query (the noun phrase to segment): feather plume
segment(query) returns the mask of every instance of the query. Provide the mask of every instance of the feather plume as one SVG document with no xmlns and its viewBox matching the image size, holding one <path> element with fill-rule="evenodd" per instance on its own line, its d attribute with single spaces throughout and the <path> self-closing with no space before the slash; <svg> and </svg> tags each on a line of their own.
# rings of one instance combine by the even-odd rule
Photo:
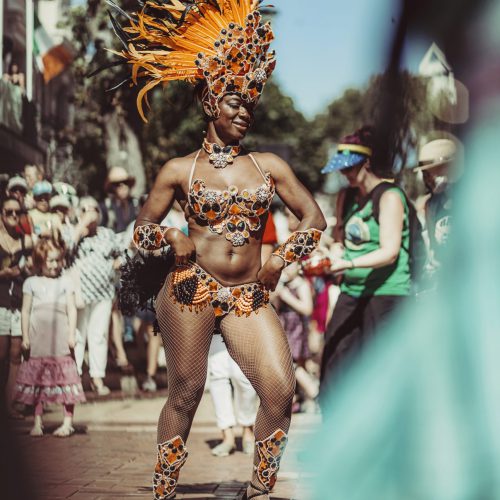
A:
<svg viewBox="0 0 500 500">
<path fill-rule="evenodd" d="M 140 116 L 146 121 L 142 104 L 146 94 L 160 83 L 166 84 L 175 80 L 183 80 L 193 83 L 206 79 L 208 89 L 207 98 L 213 116 L 218 116 L 218 102 L 226 91 L 239 93 L 247 102 L 256 102 L 267 79 L 275 67 L 274 53 L 268 51 L 273 35 L 269 23 L 263 25 L 258 9 L 262 0 L 144 0 L 141 11 L 128 15 L 111 0 L 105 0 L 115 11 L 125 17 L 128 23 L 121 27 L 116 18 L 109 12 L 113 29 L 122 42 L 123 48 L 118 54 L 130 64 L 132 81 L 137 85 L 139 79 L 147 80 L 137 95 L 137 105 Z"/>
</svg>

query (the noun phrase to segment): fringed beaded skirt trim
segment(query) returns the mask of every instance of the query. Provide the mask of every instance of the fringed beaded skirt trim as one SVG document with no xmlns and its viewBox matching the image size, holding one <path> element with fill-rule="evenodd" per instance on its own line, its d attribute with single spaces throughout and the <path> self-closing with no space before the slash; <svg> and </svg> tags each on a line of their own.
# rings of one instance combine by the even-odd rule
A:
<svg viewBox="0 0 500 500">
<path fill-rule="evenodd" d="M 259 308 L 266 306 L 269 302 L 269 291 L 259 282 L 227 287 L 220 284 L 216 279 L 194 262 L 187 265 L 179 266 L 173 270 L 170 285 L 170 294 L 176 302 L 180 304 L 182 310 L 187 306 L 191 310 L 199 311 L 210 305 L 212 306 L 216 317 L 222 317 L 232 311 L 238 316 L 244 315 L 248 316 L 253 312 L 258 313 Z"/>
</svg>

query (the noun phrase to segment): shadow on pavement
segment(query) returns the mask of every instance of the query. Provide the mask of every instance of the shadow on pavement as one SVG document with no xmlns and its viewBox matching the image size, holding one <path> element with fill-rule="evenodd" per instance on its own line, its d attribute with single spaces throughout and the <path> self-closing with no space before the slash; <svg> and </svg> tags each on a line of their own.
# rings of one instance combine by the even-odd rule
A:
<svg viewBox="0 0 500 500">
<path fill-rule="evenodd" d="M 232 482 L 184 484 L 177 486 L 177 497 L 184 498 L 184 495 L 191 500 L 238 500 L 242 499 L 244 493 L 248 483 L 233 481 Z M 287 498 L 276 497 L 271 494 L 271 500 L 291 500 Z M 150 488 L 141 488 L 141 491 L 150 491 Z"/>
<path fill-rule="evenodd" d="M 1 487 L 0 496 L 3 500 L 14 500 L 23 499 L 38 500 L 34 486 L 31 481 L 31 472 L 26 465 L 27 461 L 24 456 L 17 442 L 16 437 L 11 428 L 11 422 L 6 418 L 4 408 L 0 408 L 0 483 Z"/>
</svg>

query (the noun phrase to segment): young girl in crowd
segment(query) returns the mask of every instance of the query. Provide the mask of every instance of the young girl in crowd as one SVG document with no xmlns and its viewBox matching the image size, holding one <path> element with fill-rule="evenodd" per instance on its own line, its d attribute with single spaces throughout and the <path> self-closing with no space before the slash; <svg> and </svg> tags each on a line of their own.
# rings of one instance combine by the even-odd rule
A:
<svg viewBox="0 0 500 500">
<path fill-rule="evenodd" d="M 20 367 L 17 378 L 15 400 L 34 406 L 35 418 L 30 434 L 34 436 L 43 436 L 42 416 L 44 403 L 62 403 L 64 412 L 64 423 L 54 431 L 54 436 L 67 437 L 74 433 L 73 422 L 74 403 L 86 401 L 72 352 L 75 345 L 76 321 L 77 314 L 74 288 L 68 276 L 62 276 L 64 249 L 52 239 L 43 239 L 36 245 L 33 256 L 33 263 L 37 275 L 31 277 L 26 280 L 23 287 L 23 300 L 21 316 L 22 345 L 26 361 Z"/>
<path fill-rule="evenodd" d="M 293 406 L 293 411 L 297 412 L 304 408 L 313 408 L 315 399 L 318 393 L 318 384 L 306 370 L 306 362 L 310 357 L 308 344 L 309 320 L 313 310 L 313 300 L 311 287 L 307 280 L 299 274 L 299 263 L 294 263 L 284 270 L 280 281 L 274 294 L 273 301 L 286 334 L 293 358 L 298 389 L 302 397 L 302 405 L 296 400 Z"/>
</svg>

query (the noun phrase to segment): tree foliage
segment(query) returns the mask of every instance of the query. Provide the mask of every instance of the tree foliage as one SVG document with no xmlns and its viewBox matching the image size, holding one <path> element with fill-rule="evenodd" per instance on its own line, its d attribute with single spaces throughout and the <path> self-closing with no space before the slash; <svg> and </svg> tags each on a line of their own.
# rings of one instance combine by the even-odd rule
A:
<svg viewBox="0 0 500 500">
<path fill-rule="evenodd" d="M 382 137 L 379 137 L 381 149 L 388 148 L 379 160 L 380 167 L 397 171 L 407 164 L 412 153 L 418 144 L 420 137 L 433 128 L 433 117 L 426 104 L 426 80 L 420 77 L 404 71 L 390 78 L 386 73 L 373 76 L 365 88 L 358 89 L 354 88 L 347 89 L 341 97 L 330 104 L 326 113 L 316 117 L 314 127 L 322 128 L 325 140 L 331 145 L 338 142 L 341 138 L 365 124 L 372 124 Z"/>
<path fill-rule="evenodd" d="M 75 111 L 74 149 L 75 161 L 81 171 L 79 188 L 98 195 L 102 188 L 106 174 L 106 145 L 103 131 L 106 114 L 119 105 L 125 118 L 140 140 L 146 173 L 150 186 L 160 167 L 169 159 L 187 154 L 200 147 L 206 125 L 191 86 L 179 83 L 157 88 L 149 95 L 150 106 L 147 125 L 142 122 L 136 110 L 137 87 L 125 84 L 117 91 L 109 91 L 113 86 L 129 77 L 130 68 L 125 65 L 110 68 L 92 78 L 86 78 L 87 73 L 115 58 L 102 48 L 115 43 L 104 3 L 94 0 L 87 7 L 73 7 L 68 22 L 73 34 L 73 42 L 78 54 L 73 69 L 75 76 Z M 387 109 L 387 75 L 378 75 L 373 77 L 365 88 L 351 88 L 310 121 L 296 108 L 292 99 L 284 94 L 275 79 L 268 82 L 255 114 L 255 123 L 244 143 L 251 149 L 275 151 L 285 157 L 299 177 L 311 191 L 320 190 L 325 177 L 319 171 L 327 163 L 329 149 L 344 135 L 353 131 L 364 123 L 380 124 L 383 109 Z M 422 104 L 426 101 L 425 84 L 420 78 L 403 72 L 398 78 L 400 93 L 395 97 L 399 115 L 394 117 L 401 125 L 397 137 L 392 138 L 402 163 L 406 161 L 406 152 L 415 146 L 422 132 L 429 128 L 431 123 L 428 112 Z M 121 3 L 126 7 L 128 0 Z"/>
</svg>

